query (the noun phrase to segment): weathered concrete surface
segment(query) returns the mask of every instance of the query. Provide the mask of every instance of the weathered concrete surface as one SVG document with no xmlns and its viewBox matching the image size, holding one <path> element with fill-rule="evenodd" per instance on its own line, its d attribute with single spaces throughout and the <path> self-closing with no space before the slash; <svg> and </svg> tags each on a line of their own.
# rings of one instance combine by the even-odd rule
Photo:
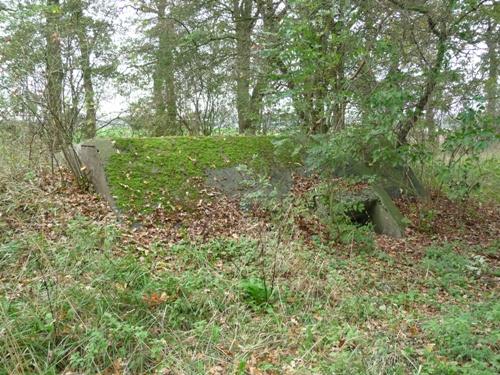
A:
<svg viewBox="0 0 500 375">
<path fill-rule="evenodd" d="M 415 196 L 425 200 L 429 197 L 429 193 L 421 183 L 410 167 L 399 166 L 395 167 L 389 166 L 385 168 L 380 168 L 376 170 L 377 175 L 380 176 L 382 186 L 391 197 L 398 197 L 405 195 Z"/>
<path fill-rule="evenodd" d="M 235 198 L 240 198 L 245 195 L 257 191 L 263 187 L 257 186 L 253 186 L 252 181 L 254 177 L 238 167 L 231 167 L 220 169 L 210 169 L 206 171 L 206 176 L 205 185 L 210 188 L 218 189 L 228 196 Z M 279 197 L 289 193 L 293 185 L 292 172 L 288 169 L 274 167 L 270 169 L 269 178 L 269 185 L 263 189 L 271 193 L 275 189 Z"/>
<path fill-rule="evenodd" d="M 103 139 L 95 138 L 97 139 L 87 140 L 80 145 L 89 147 L 92 146 L 97 150 L 100 159 L 103 165 L 106 165 L 110 157 L 117 152 L 112 141 L 107 139 Z"/>
<path fill-rule="evenodd" d="M 421 199 L 426 199 L 430 196 L 428 192 L 415 175 L 412 169 L 408 166 L 393 166 L 389 165 L 376 167 L 370 167 L 362 163 L 354 161 L 346 167 L 335 170 L 334 175 L 338 177 L 350 177 L 354 176 L 358 177 L 375 176 L 377 181 L 392 198 L 400 197 L 403 195 L 415 196 Z"/>
<path fill-rule="evenodd" d="M 343 191 L 335 194 L 334 200 L 338 203 L 342 204 L 346 209 L 345 213 L 353 222 L 361 224 L 367 224 L 372 221 L 369 213 L 372 208 L 377 204 L 379 199 L 371 189 L 364 189 L 364 190 L 355 192 L 351 191 Z"/>
<path fill-rule="evenodd" d="M 229 167 L 231 168 L 217 169 L 210 169 L 206 171 L 207 177 L 204 184 L 209 188 L 221 190 L 226 195 L 233 198 L 239 197 L 245 193 L 246 189 L 241 182 L 252 177 L 236 167 Z"/>
<path fill-rule="evenodd" d="M 375 184 L 361 191 L 353 192 L 348 191 L 344 192 L 336 193 L 330 204 L 340 204 L 346 207 L 345 213 L 354 223 L 365 224 L 372 223 L 375 232 L 379 234 L 384 234 L 393 237 L 400 238 L 404 236 L 405 226 L 403 216 L 383 187 Z M 328 220 L 336 220 L 335 213 L 331 214 L 331 209 L 327 207 L 319 207 L 319 215 L 324 217 Z"/>
<path fill-rule="evenodd" d="M 102 139 L 97 139 L 93 140 L 87 141 L 77 146 L 76 150 L 81 162 L 85 169 L 89 178 L 93 185 L 96 192 L 104 198 L 109 203 L 113 210 L 117 211 L 117 207 L 110 191 L 105 172 L 105 166 L 107 161 L 112 154 L 116 152 L 111 141 Z"/>
<path fill-rule="evenodd" d="M 421 199 L 429 199 L 429 193 L 420 182 L 410 167 L 406 166 L 397 166 L 395 167 L 390 165 L 374 167 L 370 167 L 363 163 L 354 161 L 346 167 L 334 171 L 334 175 L 341 177 L 366 177 L 371 176 L 375 177 L 375 182 L 371 184 L 370 190 L 375 196 L 375 202 L 366 200 L 370 204 L 365 204 L 365 209 L 368 214 L 376 232 L 398 238 L 404 237 L 405 228 L 404 217 L 394 203 L 392 199 L 406 195 L 415 196 Z"/>
<path fill-rule="evenodd" d="M 372 175 L 376 173 L 380 176 L 380 182 L 361 192 L 344 192 L 340 198 L 353 207 L 359 202 L 364 208 L 362 211 L 354 210 L 347 212 L 353 221 L 361 223 L 372 222 L 376 232 L 396 237 L 403 237 L 405 228 L 404 218 L 391 199 L 409 190 L 408 181 L 413 181 L 411 188 L 415 195 L 423 196 L 427 193 L 418 181 L 411 170 L 405 170 L 401 168 L 390 168 L 386 170 L 377 172 L 363 165 L 353 165 L 348 172 L 344 170 L 344 174 L 360 176 Z M 117 152 L 112 141 L 103 139 L 94 139 L 75 146 L 76 151 L 97 193 L 107 200 L 114 210 L 118 211 L 115 201 L 110 191 L 105 171 L 106 164 L 111 156 Z M 231 197 L 239 198 L 263 188 L 251 183 L 253 178 L 245 169 L 232 167 L 219 169 L 210 169 L 206 171 L 205 185 L 210 188 L 216 188 Z M 293 185 L 292 170 L 276 166 L 270 169 L 268 183 L 269 194 L 274 190 L 278 193 L 278 197 L 282 197 L 289 193 Z M 152 176 L 161 171 L 157 167 L 150 171 Z M 330 211 L 325 207 L 327 215 Z M 331 216 L 329 220 L 335 220 Z"/>
<path fill-rule="evenodd" d="M 368 211 L 376 233 L 383 234 L 398 238 L 402 238 L 404 235 L 405 226 L 404 221 L 404 217 L 396 206 L 387 192 L 381 185 L 375 185 L 371 187 L 378 199 L 375 205 L 372 206 Z"/>
</svg>

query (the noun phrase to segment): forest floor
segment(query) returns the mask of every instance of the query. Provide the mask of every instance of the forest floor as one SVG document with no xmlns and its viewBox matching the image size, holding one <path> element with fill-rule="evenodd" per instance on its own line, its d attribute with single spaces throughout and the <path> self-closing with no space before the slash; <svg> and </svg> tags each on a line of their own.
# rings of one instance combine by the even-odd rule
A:
<svg viewBox="0 0 500 375">
<path fill-rule="evenodd" d="M 0 187 L 0 374 L 30 373 L 51 374 L 259 374 L 494 374 L 500 373 L 500 332 L 499 267 L 500 209 L 493 204 L 457 203 L 435 194 L 427 204 L 409 199 L 396 202 L 411 223 L 403 240 L 372 234 L 355 226 L 341 241 L 330 239 L 323 225 L 305 214 L 306 209 L 297 203 L 314 182 L 296 178 L 294 198 L 283 203 L 284 214 L 276 220 L 263 210 L 243 212 L 238 203 L 217 195 L 211 202 L 201 202 L 190 212 L 168 213 L 157 211 L 141 219 L 141 225 L 118 219 L 96 195 L 77 191 L 67 175 L 31 174 Z"/>
</svg>

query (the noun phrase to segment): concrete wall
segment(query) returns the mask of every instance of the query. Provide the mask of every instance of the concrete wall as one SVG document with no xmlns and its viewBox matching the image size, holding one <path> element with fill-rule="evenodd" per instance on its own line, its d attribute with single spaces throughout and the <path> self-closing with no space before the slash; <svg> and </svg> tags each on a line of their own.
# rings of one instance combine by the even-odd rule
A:
<svg viewBox="0 0 500 375">
<path fill-rule="evenodd" d="M 75 148 L 81 161 L 96 192 L 104 198 L 109 203 L 113 210 L 117 211 L 117 207 L 110 191 L 105 172 L 105 166 L 107 161 L 112 154 L 116 152 L 111 141 L 107 140 L 98 139 L 84 142 Z"/>
</svg>

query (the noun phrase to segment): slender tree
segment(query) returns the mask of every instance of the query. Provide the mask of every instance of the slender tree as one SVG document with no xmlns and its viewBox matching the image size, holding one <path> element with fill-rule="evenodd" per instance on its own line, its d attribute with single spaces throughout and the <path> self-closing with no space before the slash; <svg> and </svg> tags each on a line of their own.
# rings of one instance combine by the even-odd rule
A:
<svg viewBox="0 0 500 375">
<path fill-rule="evenodd" d="M 80 63 L 83 80 L 84 94 L 85 110 L 86 114 L 85 123 L 82 131 L 84 138 L 93 138 L 96 136 L 97 128 L 97 111 L 96 98 L 93 80 L 93 69 L 91 59 L 91 52 L 92 48 L 90 39 L 88 33 L 88 21 L 84 14 L 84 9 L 82 0 L 75 0 L 73 4 L 73 18 L 72 22 L 73 22 L 77 37 L 80 51 Z"/>
<path fill-rule="evenodd" d="M 499 70 L 500 38 L 500 29 L 494 21 L 490 19 L 488 23 L 485 35 L 485 40 L 487 47 L 487 52 L 486 57 L 488 69 L 488 76 L 485 85 L 487 104 L 486 109 L 490 117 L 498 122 L 499 112 L 499 107 L 498 103 L 500 100 L 500 93 L 498 79 Z M 497 128 L 500 132 L 500 123 L 497 123 Z"/>
</svg>

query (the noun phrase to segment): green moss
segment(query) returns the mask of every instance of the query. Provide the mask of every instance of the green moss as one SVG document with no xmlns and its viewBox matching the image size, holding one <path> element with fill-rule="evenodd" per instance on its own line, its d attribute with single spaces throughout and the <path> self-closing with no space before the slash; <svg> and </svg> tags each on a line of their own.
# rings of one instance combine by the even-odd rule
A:
<svg viewBox="0 0 500 375">
<path fill-rule="evenodd" d="M 292 163 L 286 152 L 275 153 L 272 137 L 247 136 L 243 137 L 233 136 L 229 137 L 176 137 L 117 139 L 115 143 L 118 153 L 112 156 L 107 163 L 106 171 L 111 191 L 119 208 L 139 212 L 147 212 L 159 206 L 169 209 L 179 208 L 188 209 L 200 198 L 205 198 L 202 186 L 206 170 L 231 167 L 241 164 L 246 164 L 261 171 L 267 171 L 271 165 Z"/>
</svg>

